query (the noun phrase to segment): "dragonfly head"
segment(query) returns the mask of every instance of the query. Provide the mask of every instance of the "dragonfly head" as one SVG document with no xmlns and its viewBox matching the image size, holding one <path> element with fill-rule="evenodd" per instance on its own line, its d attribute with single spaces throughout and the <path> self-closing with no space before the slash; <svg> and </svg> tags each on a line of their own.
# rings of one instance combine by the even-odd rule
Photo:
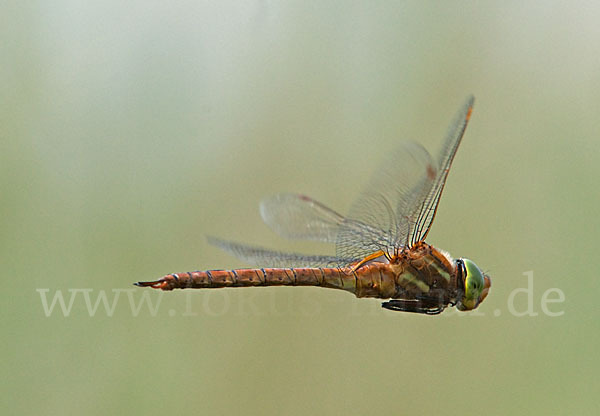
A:
<svg viewBox="0 0 600 416">
<path fill-rule="evenodd" d="M 490 277 L 481 272 L 481 271 L 475 263 L 470 260 L 461 258 L 456 261 L 459 285 L 462 285 L 464 293 L 457 305 L 457 309 L 463 311 L 474 310 L 485 299 L 491 286 L 491 281 Z"/>
</svg>

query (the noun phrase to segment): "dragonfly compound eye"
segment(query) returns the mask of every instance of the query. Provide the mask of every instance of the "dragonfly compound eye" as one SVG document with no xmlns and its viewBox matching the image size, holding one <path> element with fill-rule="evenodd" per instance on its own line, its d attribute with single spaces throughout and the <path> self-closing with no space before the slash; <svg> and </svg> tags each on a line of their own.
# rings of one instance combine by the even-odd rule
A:
<svg viewBox="0 0 600 416">
<path fill-rule="evenodd" d="M 484 298 L 486 297 L 491 284 L 489 277 L 484 275 L 474 262 L 468 259 L 461 259 L 464 265 L 464 272 L 462 277 L 464 278 L 464 294 L 458 305 L 458 309 L 463 311 L 475 309 Z"/>
</svg>

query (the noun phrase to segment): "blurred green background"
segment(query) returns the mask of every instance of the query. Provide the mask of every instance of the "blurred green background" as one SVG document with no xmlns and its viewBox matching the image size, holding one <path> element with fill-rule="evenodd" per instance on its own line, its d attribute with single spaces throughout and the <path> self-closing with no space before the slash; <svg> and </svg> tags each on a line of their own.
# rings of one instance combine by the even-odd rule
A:
<svg viewBox="0 0 600 416">
<path fill-rule="evenodd" d="M 599 331 L 597 258 L 600 157 L 600 5 L 593 3 L 527 2 L 253 2 L 37 2 L 4 4 L 1 16 L 0 180 L 2 300 L 2 414 L 205 414 L 209 415 L 400 414 L 598 414 Z M 447 312 L 435 318 L 382 311 L 378 300 L 359 300 L 346 293 L 312 288 L 280 288 L 159 293 L 130 286 L 133 281 L 153 279 L 172 272 L 245 266 L 204 242 L 207 234 L 283 249 L 312 252 L 332 250 L 322 245 L 284 241 L 261 223 L 257 205 L 262 197 L 281 191 L 304 192 L 344 213 L 381 159 L 403 139 L 413 139 L 436 153 L 450 121 L 469 92 L 477 97 L 473 118 L 458 153 L 428 242 L 457 256 L 470 257 L 493 276 L 493 291 L 476 313 Z M 560 300 L 565 300 L 541 306 L 544 298 Z"/>
</svg>

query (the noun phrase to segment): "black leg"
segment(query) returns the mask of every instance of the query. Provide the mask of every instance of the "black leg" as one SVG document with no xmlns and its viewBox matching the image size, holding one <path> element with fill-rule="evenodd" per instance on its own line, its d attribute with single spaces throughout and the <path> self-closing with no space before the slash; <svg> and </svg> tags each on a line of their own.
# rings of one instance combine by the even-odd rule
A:
<svg viewBox="0 0 600 416">
<path fill-rule="evenodd" d="M 407 312 L 431 315 L 436 315 L 441 313 L 446 307 L 438 302 L 434 302 L 425 299 L 405 300 L 392 299 L 392 300 L 382 303 L 382 307 L 394 311 Z"/>
</svg>

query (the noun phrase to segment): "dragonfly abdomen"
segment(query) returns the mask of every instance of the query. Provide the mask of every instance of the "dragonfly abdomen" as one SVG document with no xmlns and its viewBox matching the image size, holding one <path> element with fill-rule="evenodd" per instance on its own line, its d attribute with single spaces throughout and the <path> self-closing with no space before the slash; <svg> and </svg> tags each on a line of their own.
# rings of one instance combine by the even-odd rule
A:
<svg viewBox="0 0 600 416">
<path fill-rule="evenodd" d="M 158 289 L 167 290 L 193 288 L 201 289 L 235 287 L 286 286 L 314 286 L 344 290 L 354 293 L 358 297 L 366 297 L 387 298 L 394 297 L 397 292 L 395 275 L 387 264 L 371 264 L 363 266 L 355 271 L 350 268 L 272 268 L 199 271 L 169 274 L 158 280 L 147 282 L 137 282 L 136 286 L 148 286 Z"/>
<path fill-rule="evenodd" d="M 257 269 L 211 270 L 169 274 L 156 281 L 150 282 L 138 282 L 137 286 L 149 286 L 160 289 L 166 290 L 192 288 L 214 288 L 268 286 L 317 286 L 353 291 L 356 286 L 356 280 L 352 273 L 346 274 L 342 269 L 336 268 L 262 268 Z"/>
</svg>

